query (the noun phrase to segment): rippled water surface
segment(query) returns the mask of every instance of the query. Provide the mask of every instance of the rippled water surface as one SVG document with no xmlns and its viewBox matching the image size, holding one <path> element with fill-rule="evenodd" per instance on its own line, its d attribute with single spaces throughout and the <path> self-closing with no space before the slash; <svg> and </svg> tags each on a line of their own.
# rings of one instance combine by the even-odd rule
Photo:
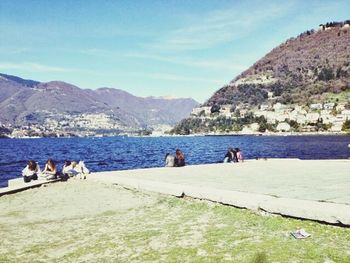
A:
<svg viewBox="0 0 350 263">
<path fill-rule="evenodd" d="M 20 176 L 22 170 L 26 164 L 26 160 L 33 159 L 38 161 L 42 169 L 47 158 L 53 158 L 60 168 L 65 160 L 84 160 L 88 168 L 93 171 L 102 171 L 163 166 L 165 152 L 174 153 L 176 148 L 180 148 L 186 154 L 186 164 L 218 163 L 222 161 L 228 147 L 238 147 L 242 149 L 247 160 L 258 157 L 275 158 L 325 159 L 342 159 L 350 157 L 350 136 L 205 136 L 201 137 L 117 137 L 95 138 L 53 138 L 31 139 L 0 139 L 0 186 L 6 186 L 8 179 Z"/>
</svg>

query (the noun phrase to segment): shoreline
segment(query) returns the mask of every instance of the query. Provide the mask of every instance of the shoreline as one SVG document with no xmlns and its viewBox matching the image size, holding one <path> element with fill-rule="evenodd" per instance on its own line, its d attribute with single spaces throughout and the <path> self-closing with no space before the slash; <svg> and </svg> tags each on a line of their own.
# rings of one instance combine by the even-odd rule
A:
<svg viewBox="0 0 350 263">
<path fill-rule="evenodd" d="M 56 138 L 107 138 L 114 137 L 137 138 L 148 138 L 171 137 L 193 137 L 216 136 L 271 136 L 282 137 L 287 136 L 285 137 L 292 136 L 350 136 L 350 133 L 344 132 L 285 132 L 267 133 L 254 132 L 250 133 L 208 133 L 196 134 L 180 135 L 182 134 L 170 135 L 166 134 L 162 135 L 124 135 L 102 136 L 98 135 L 94 136 L 72 136 L 48 137 L 42 136 L 44 137 L 37 136 L 29 137 L 0 137 L 0 141 L 2 139 L 36 139 L 51 138 L 49 139 Z"/>
</svg>

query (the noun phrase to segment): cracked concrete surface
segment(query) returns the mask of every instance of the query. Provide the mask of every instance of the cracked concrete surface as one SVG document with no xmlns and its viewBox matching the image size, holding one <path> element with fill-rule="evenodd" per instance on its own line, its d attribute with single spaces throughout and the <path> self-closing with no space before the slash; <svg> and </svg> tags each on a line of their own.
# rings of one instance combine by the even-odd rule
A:
<svg viewBox="0 0 350 263">
<path fill-rule="evenodd" d="M 243 163 L 227 164 L 215 164 L 188 166 L 180 168 L 157 168 L 117 171 L 95 173 L 89 176 L 88 180 L 94 180 L 176 196 L 184 195 L 188 196 L 255 210 L 262 209 L 267 212 L 300 218 L 322 221 L 329 223 L 350 226 L 350 160 L 309 160 L 287 159 L 269 159 L 267 160 L 250 160 Z"/>
</svg>

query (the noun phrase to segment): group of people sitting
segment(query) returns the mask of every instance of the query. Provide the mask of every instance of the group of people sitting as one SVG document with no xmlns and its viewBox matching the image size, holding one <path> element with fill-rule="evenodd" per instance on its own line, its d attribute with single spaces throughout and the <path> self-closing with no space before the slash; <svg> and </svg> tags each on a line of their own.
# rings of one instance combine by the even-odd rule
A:
<svg viewBox="0 0 350 263">
<path fill-rule="evenodd" d="M 25 183 L 29 182 L 33 180 L 43 179 L 50 180 L 57 179 L 66 180 L 70 177 L 74 177 L 75 176 L 81 179 L 86 179 L 86 175 L 90 173 L 89 169 L 85 165 L 84 161 L 74 162 L 76 161 L 65 161 L 61 171 L 62 172 L 58 171 L 56 163 L 52 159 L 48 159 L 46 163 L 43 171 L 41 171 L 39 164 L 33 160 L 28 161 L 27 165 L 22 171 L 22 175 Z"/>
<path fill-rule="evenodd" d="M 22 171 L 22 175 L 25 182 L 29 182 L 33 180 L 44 179 L 50 180 L 57 179 L 66 180 L 70 177 L 76 177 L 82 179 L 86 179 L 86 175 L 90 173 L 89 169 L 85 166 L 84 161 L 74 162 L 76 161 L 65 161 L 61 172 L 58 171 L 56 164 L 52 159 L 48 159 L 46 163 L 43 171 L 41 171 L 40 167 L 36 161 L 32 160 L 28 161 L 27 165 Z M 174 156 L 169 153 L 165 154 L 165 167 L 181 167 L 185 166 L 185 157 L 183 153 L 180 149 L 176 149 L 175 156 Z M 244 157 L 242 151 L 238 148 L 230 148 L 227 152 L 224 158 L 224 163 L 229 163 L 244 162 Z"/>
<path fill-rule="evenodd" d="M 178 149 L 176 149 L 175 156 L 171 155 L 170 153 L 166 153 L 165 158 L 165 167 L 181 167 L 185 166 L 185 157 L 182 151 Z"/>
<path fill-rule="evenodd" d="M 238 148 L 229 148 L 229 149 L 226 154 L 224 158 L 224 163 L 231 163 L 242 162 L 244 161 L 244 157 L 242 151 Z"/>
<path fill-rule="evenodd" d="M 175 155 L 176 156 L 171 155 L 170 153 L 166 153 L 165 158 L 165 167 L 180 167 L 185 166 L 185 157 L 181 150 L 177 149 Z M 235 163 L 242 162 L 244 161 L 244 157 L 242 151 L 238 148 L 229 148 L 224 158 L 223 162 L 226 163 Z"/>
</svg>

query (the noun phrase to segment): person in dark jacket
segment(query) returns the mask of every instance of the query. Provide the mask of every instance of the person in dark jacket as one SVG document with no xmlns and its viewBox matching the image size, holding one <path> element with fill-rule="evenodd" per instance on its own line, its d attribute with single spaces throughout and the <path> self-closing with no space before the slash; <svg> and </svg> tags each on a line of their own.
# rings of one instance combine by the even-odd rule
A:
<svg viewBox="0 0 350 263">
<path fill-rule="evenodd" d="M 238 162 L 237 149 L 239 148 L 234 148 L 236 149 L 232 149 L 232 156 L 233 154 L 232 162 L 236 162 L 234 163 Z"/>
<path fill-rule="evenodd" d="M 242 152 L 239 148 L 234 149 L 236 150 L 237 162 L 244 162 L 244 156 Z"/>
<path fill-rule="evenodd" d="M 224 163 L 227 163 L 238 162 L 237 151 L 235 149 L 231 148 L 227 151 L 227 152 L 224 158 Z"/>
<path fill-rule="evenodd" d="M 185 166 L 185 157 L 181 150 L 177 149 L 176 151 L 174 163 L 174 167 L 181 167 Z"/>
<path fill-rule="evenodd" d="M 230 150 L 229 148 L 225 156 L 224 157 L 224 161 L 222 162 L 227 163 L 228 163 L 232 162 L 233 156 L 232 150 L 234 149 L 230 148 Z"/>
</svg>

